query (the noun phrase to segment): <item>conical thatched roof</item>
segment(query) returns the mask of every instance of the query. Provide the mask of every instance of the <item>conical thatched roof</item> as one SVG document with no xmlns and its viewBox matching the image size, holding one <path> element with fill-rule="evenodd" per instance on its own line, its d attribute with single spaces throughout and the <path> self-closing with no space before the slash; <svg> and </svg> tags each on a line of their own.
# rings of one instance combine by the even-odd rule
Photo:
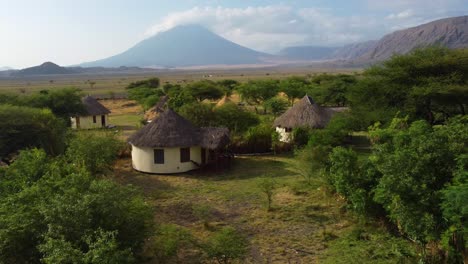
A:
<svg viewBox="0 0 468 264">
<path fill-rule="evenodd" d="M 314 102 L 312 98 L 306 95 L 297 103 L 274 121 L 274 126 L 278 127 L 293 128 L 304 126 L 312 128 L 324 128 L 327 124 L 335 112 L 332 108 L 325 108 L 320 106 Z"/>
<path fill-rule="evenodd" d="M 87 96 L 82 99 L 82 102 L 88 115 L 102 115 L 109 114 L 110 112 L 110 110 L 105 107 L 94 98 L 90 96 Z"/>
<path fill-rule="evenodd" d="M 128 141 L 133 145 L 141 147 L 188 147 L 198 145 L 200 141 L 200 133 L 199 129 L 171 109 L 168 109 L 153 120 L 148 124 L 131 136 Z"/>
<path fill-rule="evenodd" d="M 227 104 L 235 104 L 230 98 L 225 95 L 220 101 L 218 101 L 216 105 L 215 106 L 215 107 L 219 107 L 224 105 Z"/>
<path fill-rule="evenodd" d="M 166 94 L 165 96 L 160 97 L 160 99 L 157 104 L 145 112 L 144 118 L 147 120 L 152 120 L 156 118 L 160 113 L 164 112 L 169 98 Z"/>
<path fill-rule="evenodd" d="M 131 136 L 128 141 L 132 145 L 140 147 L 149 147 L 153 148 L 158 147 L 184 147 L 199 146 L 210 149 L 217 149 L 226 146 L 229 142 L 229 130 L 226 128 L 208 127 L 210 128 L 198 128 L 175 112 L 171 109 L 167 109 L 150 123 Z"/>
</svg>

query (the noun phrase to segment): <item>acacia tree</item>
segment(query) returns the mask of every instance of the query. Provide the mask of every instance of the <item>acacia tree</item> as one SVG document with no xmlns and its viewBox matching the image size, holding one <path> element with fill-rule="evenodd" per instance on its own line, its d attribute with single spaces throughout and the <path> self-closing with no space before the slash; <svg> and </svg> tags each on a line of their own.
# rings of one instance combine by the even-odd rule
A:
<svg viewBox="0 0 468 264">
<path fill-rule="evenodd" d="M 258 105 L 267 100 L 277 95 L 278 91 L 278 82 L 274 80 L 256 80 L 254 81 L 250 81 L 241 85 L 237 89 L 242 97 L 242 99 L 253 105 Z"/>
<path fill-rule="evenodd" d="M 209 100 L 215 100 L 219 99 L 224 95 L 224 91 L 214 82 L 209 80 L 202 80 L 200 81 L 194 82 L 186 86 L 185 90 L 186 89 L 188 93 L 189 94 L 195 98 L 200 102 L 206 99 Z"/>
<path fill-rule="evenodd" d="M 293 76 L 283 80 L 281 80 L 279 84 L 279 91 L 284 92 L 287 96 L 291 106 L 294 104 L 295 99 L 303 97 L 306 93 L 306 89 L 309 84 L 309 82 L 303 77 Z"/>
<path fill-rule="evenodd" d="M 390 122 L 397 112 L 402 112 L 412 120 L 425 119 L 431 124 L 442 123 L 452 116 L 459 114 L 465 114 L 466 104 L 468 100 L 468 50 L 451 50 L 439 47 L 431 47 L 423 49 L 418 49 L 406 55 L 397 55 L 380 65 L 374 66 L 365 71 L 361 80 L 357 84 L 352 86 L 349 97 L 353 113 L 366 122 L 361 125 L 366 126 L 378 121 L 386 123 Z"/>
</svg>

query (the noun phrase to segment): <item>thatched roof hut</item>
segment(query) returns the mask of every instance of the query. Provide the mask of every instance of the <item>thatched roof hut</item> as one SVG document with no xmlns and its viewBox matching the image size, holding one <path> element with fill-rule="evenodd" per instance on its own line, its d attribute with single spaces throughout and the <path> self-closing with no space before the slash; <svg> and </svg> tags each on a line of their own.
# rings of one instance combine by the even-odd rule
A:
<svg viewBox="0 0 468 264">
<path fill-rule="evenodd" d="M 208 149 L 217 149 L 226 146 L 229 142 L 229 131 L 227 128 L 211 127 L 199 128 L 195 126 L 189 121 L 184 118 L 171 109 L 168 109 L 163 112 L 150 123 L 145 126 L 130 137 L 128 140 L 132 145 L 140 147 L 149 147 L 153 148 L 160 147 L 180 147 L 201 146 Z"/>
<path fill-rule="evenodd" d="M 329 107 L 322 107 L 315 103 L 312 98 L 306 95 L 298 102 L 292 107 L 274 121 L 274 126 L 276 127 L 291 128 L 289 129 L 304 126 L 312 128 L 323 128 L 327 125 L 331 118 L 336 112 L 341 112 L 347 108 Z"/>
<path fill-rule="evenodd" d="M 94 97 L 90 96 L 87 96 L 82 99 L 82 102 L 85 108 L 87 115 L 90 116 L 106 115 L 110 113 L 110 110 L 108 109 L 96 100 Z"/>
<path fill-rule="evenodd" d="M 160 113 L 164 112 L 167 106 L 168 100 L 169 100 L 169 96 L 165 95 L 163 96 L 161 96 L 158 102 L 151 108 L 145 112 L 144 118 L 148 121 L 150 121 L 156 118 Z"/>
<path fill-rule="evenodd" d="M 131 136 L 128 141 L 132 146 L 132 165 L 136 170 L 151 173 L 178 173 L 196 169 L 205 164 L 210 163 L 214 157 L 215 153 L 222 150 L 229 142 L 229 130 L 225 128 L 210 127 L 200 128 L 195 126 L 172 110 L 168 108 L 143 128 Z"/>
</svg>

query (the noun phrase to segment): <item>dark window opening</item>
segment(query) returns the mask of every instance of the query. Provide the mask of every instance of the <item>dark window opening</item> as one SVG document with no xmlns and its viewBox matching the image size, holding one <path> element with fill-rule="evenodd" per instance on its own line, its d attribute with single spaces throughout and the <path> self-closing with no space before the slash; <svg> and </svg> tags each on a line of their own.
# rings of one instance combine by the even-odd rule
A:
<svg viewBox="0 0 468 264">
<path fill-rule="evenodd" d="M 154 163 L 157 164 L 164 164 L 164 149 L 154 149 Z"/>
<path fill-rule="evenodd" d="M 96 116 L 93 116 L 93 123 L 96 123 Z"/>
<path fill-rule="evenodd" d="M 285 128 L 285 132 L 292 132 L 292 128 Z"/>
<path fill-rule="evenodd" d="M 180 162 L 189 162 L 190 160 L 190 148 L 181 148 L 180 151 Z"/>
</svg>

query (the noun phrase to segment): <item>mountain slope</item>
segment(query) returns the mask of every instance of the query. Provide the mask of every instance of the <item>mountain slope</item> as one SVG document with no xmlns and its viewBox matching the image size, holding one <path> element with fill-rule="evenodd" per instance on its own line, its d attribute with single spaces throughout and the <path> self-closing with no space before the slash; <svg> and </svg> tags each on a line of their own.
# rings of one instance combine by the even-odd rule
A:
<svg viewBox="0 0 468 264">
<path fill-rule="evenodd" d="M 160 33 L 139 43 L 125 52 L 112 57 L 97 61 L 83 64 L 81 66 L 88 67 L 99 66 L 108 67 L 131 66 L 145 67 L 150 66 L 162 66 L 166 67 L 185 66 L 207 65 L 224 64 L 228 65 L 261 63 L 261 57 L 268 57 L 268 54 L 258 52 L 241 46 L 225 39 L 200 26 L 195 25 L 177 26 L 169 31 Z"/>
<path fill-rule="evenodd" d="M 433 45 L 439 45 L 454 49 L 457 48 L 464 48 L 468 47 L 468 16 L 461 16 L 433 21 L 422 25 L 394 32 L 383 37 L 364 54 L 355 59 L 362 61 L 379 61 L 387 59 L 394 54 L 405 54 L 418 47 Z"/>
</svg>

